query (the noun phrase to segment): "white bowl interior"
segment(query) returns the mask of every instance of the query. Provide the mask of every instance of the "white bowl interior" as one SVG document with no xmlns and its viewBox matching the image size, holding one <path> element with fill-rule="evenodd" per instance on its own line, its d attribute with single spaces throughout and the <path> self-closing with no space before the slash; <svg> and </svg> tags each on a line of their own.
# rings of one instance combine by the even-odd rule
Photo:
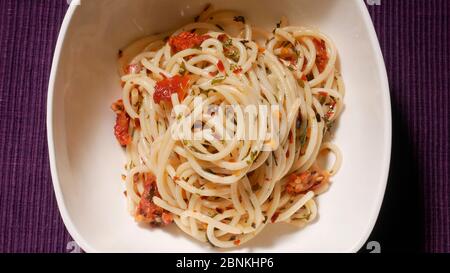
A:
<svg viewBox="0 0 450 273">
<path fill-rule="evenodd" d="M 109 105 L 121 96 L 120 85 L 116 62 L 119 49 L 136 39 L 151 34 L 176 28 L 191 21 L 209 1 L 96 0 L 92 1 L 82 1 L 80 6 L 70 8 L 66 22 L 62 29 L 53 69 L 49 97 L 49 143 L 51 162 L 56 194 L 63 219 L 71 234 L 86 251 L 181 252 L 216 251 L 207 245 L 200 244 L 185 235 L 174 226 L 164 229 L 151 229 L 137 225 L 127 211 L 123 185 L 120 176 L 123 171 L 124 155 L 113 134 L 114 115 Z M 282 224 L 272 225 L 250 243 L 234 251 L 257 252 L 261 251 L 274 252 L 345 252 L 358 250 L 366 240 L 375 222 L 384 193 L 390 156 L 390 112 L 389 95 L 383 62 L 370 20 L 360 1 L 340 0 L 277 0 L 231 0 L 226 1 L 212 1 L 216 8 L 227 8 L 241 11 L 252 24 L 272 28 L 283 14 L 287 16 L 292 24 L 315 26 L 332 38 L 338 47 L 342 72 L 347 89 L 345 100 L 346 108 L 341 118 L 335 137 L 335 143 L 343 150 L 344 162 L 329 191 L 319 198 L 319 219 L 311 225 L 301 230 Z"/>
</svg>

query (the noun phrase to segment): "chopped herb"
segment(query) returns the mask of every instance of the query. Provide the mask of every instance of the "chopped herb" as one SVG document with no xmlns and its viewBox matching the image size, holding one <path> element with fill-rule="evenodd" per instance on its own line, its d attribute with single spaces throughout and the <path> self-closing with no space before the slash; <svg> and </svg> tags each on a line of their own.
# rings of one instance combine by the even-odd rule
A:
<svg viewBox="0 0 450 273">
<path fill-rule="evenodd" d="M 247 161 L 248 165 L 252 164 L 255 160 L 258 154 L 258 152 L 256 151 L 252 151 L 250 154 L 249 159 Z"/>
<path fill-rule="evenodd" d="M 251 228 L 256 228 L 256 224 L 254 223 L 253 222 L 251 226 L 253 227 Z"/>
<path fill-rule="evenodd" d="M 224 53 L 225 57 L 232 59 L 234 62 L 238 62 L 240 58 L 240 53 L 238 49 L 236 47 L 232 46 L 226 46 L 224 49 Z"/>
<path fill-rule="evenodd" d="M 304 126 L 303 130 L 300 136 L 300 141 L 302 147 L 306 142 L 307 136 L 307 126 Z"/>
<path fill-rule="evenodd" d="M 223 44 L 225 47 L 229 47 L 232 46 L 232 39 L 230 38 L 226 40 L 223 42 Z"/>
<path fill-rule="evenodd" d="M 251 159 L 254 160 L 255 160 L 258 154 L 258 151 L 252 151 L 251 155 Z"/>
<path fill-rule="evenodd" d="M 226 76 L 220 76 L 222 77 L 217 77 L 212 80 L 211 83 L 212 85 L 223 82 L 226 78 Z"/>
<path fill-rule="evenodd" d="M 335 121 L 330 121 L 326 123 L 327 129 L 328 130 L 330 131 L 335 124 Z"/>
<path fill-rule="evenodd" d="M 277 159 L 275 155 L 273 155 L 273 158 L 275 162 L 275 165 L 278 166 L 278 164 Z"/>
<path fill-rule="evenodd" d="M 335 121 L 330 121 L 328 117 L 326 116 L 325 115 L 324 119 L 326 126 L 326 128 L 329 132 L 335 124 Z"/>
<path fill-rule="evenodd" d="M 199 92 L 200 96 L 202 94 L 204 94 L 207 98 L 210 92 L 215 92 L 215 90 L 213 89 L 203 90 L 205 89 L 200 89 L 200 94 Z"/>
<path fill-rule="evenodd" d="M 275 34 L 276 30 L 277 29 L 281 27 L 281 21 L 280 21 L 275 25 L 277 26 L 273 29 L 272 33 Z"/>
<path fill-rule="evenodd" d="M 280 46 L 282 47 L 286 47 L 290 45 L 290 42 L 288 41 L 283 41 Z"/>
<path fill-rule="evenodd" d="M 182 75 L 184 75 L 187 71 L 185 64 L 184 60 L 180 66 L 179 73 Z"/>
<path fill-rule="evenodd" d="M 298 51 L 295 47 L 294 50 L 294 52 L 298 60 L 299 56 L 300 58 L 300 54 L 299 49 Z"/>
<path fill-rule="evenodd" d="M 315 77 L 311 74 L 308 74 L 306 77 L 308 81 L 312 81 L 314 78 Z"/>
<path fill-rule="evenodd" d="M 240 41 L 244 46 L 248 43 L 250 42 L 247 40 L 242 40 Z"/>
<path fill-rule="evenodd" d="M 245 17 L 243 16 L 235 16 L 234 19 L 235 22 L 243 22 L 241 23 L 245 24 Z"/>
<path fill-rule="evenodd" d="M 320 104 L 324 105 L 322 104 L 324 104 L 326 100 L 326 96 L 320 96 L 319 99 Z"/>
</svg>

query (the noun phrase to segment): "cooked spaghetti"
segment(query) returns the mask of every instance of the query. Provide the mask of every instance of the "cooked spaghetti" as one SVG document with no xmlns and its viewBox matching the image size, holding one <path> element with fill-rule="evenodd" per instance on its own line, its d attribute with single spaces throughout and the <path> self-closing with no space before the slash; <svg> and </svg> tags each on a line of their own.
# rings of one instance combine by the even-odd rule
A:
<svg viewBox="0 0 450 273">
<path fill-rule="evenodd" d="M 317 216 L 315 197 L 327 190 L 331 177 L 336 174 L 343 159 L 338 148 L 330 142 L 330 128 L 343 110 L 344 86 L 337 67 L 337 50 L 329 38 L 315 29 L 291 26 L 284 17 L 273 31 L 250 26 L 244 17 L 229 11 L 217 11 L 207 8 L 195 21 L 174 32 L 143 38 L 118 53 L 123 91 L 122 99 L 112 105 L 117 115 L 114 132 L 120 144 L 126 148 L 127 161 L 124 176 L 129 210 L 138 222 L 159 226 L 175 223 L 181 230 L 198 240 L 223 248 L 235 247 L 252 239 L 269 224 L 283 222 L 302 227 L 312 222 Z M 318 163 L 319 154 L 332 152 L 336 157 L 330 169 Z M 257 111 L 250 114 L 247 109 L 260 109 L 262 105 L 268 111 Z"/>
</svg>

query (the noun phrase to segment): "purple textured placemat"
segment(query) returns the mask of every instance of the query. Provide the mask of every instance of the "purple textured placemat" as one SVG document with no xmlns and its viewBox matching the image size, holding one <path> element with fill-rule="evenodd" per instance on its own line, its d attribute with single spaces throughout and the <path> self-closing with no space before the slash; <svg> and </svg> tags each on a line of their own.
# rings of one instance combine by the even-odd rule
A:
<svg viewBox="0 0 450 273">
<path fill-rule="evenodd" d="M 46 124 L 46 107 L 47 89 L 53 53 L 58 33 L 67 5 L 65 1 L 39 0 L 0 0 L 0 184 L 0 252 L 65 252 L 69 236 L 60 217 L 53 191 L 47 149 Z"/>
<path fill-rule="evenodd" d="M 382 251 L 395 250 L 418 250 L 433 252 L 450 252 L 450 197 L 448 176 L 449 166 L 449 84 L 450 72 L 449 51 L 450 47 L 449 32 L 450 1 L 444 0 L 407 1 L 403 0 L 380 0 L 381 5 L 369 6 L 383 50 L 390 81 L 394 130 L 392 163 L 387 193 L 380 217 L 371 239 L 381 242 Z M 67 5 L 65 0 L 0 0 L 0 252 L 67 252 L 68 243 L 72 240 L 65 229 L 57 208 L 52 186 L 48 160 L 45 123 L 47 88 L 53 52 L 59 30 Z"/>
<path fill-rule="evenodd" d="M 369 6 L 385 59 L 390 85 L 393 121 L 393 140 L 391 168 L 385 200 L 378 223 L 372 236 L 374 240 L 381 239 L 381 244 L 395 250 L 425 250 L 431 252 L 450 252 L 450 204 L 449 179 L 449 115 L 450 47 L 449 32 L 450 0 L 381 0 L 381 6 Z"/>
</svg>

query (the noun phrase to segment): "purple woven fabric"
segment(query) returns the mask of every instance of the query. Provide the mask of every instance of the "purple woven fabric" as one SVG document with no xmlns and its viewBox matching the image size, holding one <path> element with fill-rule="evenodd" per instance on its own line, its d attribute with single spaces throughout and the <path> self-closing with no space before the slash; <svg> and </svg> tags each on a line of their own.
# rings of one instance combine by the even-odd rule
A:
<svg viewBox="0 0 450 273">
<path fill-rule="evenodd" d="M 369 9 L 378 33 L 385 59 L 390 81 L 394 129 L 392 164 L 386 197 L 379 220 L 370 239 L 381 242 L 382 251 L 403 250 L 438 252 L 450 252 L 449 131 L 449 111 L 450 47 L 449 32 L 450 0 L 381 0 L 381 5 L 370 5 Z M 54 47 L 67 5 L 65 0 L 0 0 L 0 252 L 67 252 L 67 244 L 72 240 L 65 229 L 58 211 L 52 187 L 48 158 L 45 120 L 47 89 Z"/>
</svg>

